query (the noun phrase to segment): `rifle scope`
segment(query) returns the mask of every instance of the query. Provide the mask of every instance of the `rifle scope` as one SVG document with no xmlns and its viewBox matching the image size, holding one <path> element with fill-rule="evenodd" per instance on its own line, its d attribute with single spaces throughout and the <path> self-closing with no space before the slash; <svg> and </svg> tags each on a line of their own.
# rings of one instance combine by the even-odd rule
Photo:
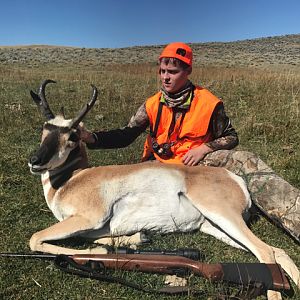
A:
<svg viewBox="0 0 300 300">
<path fill-rule="evenodd" d="M 119 247 L 111 251 L 112 253 L 121 254 L 133 254 L 154 255 L 163 255 L 182 256 L 190 259 L 197 260 L 204 260 L 205 257 L 206 256 L 197 249 L 187 248 L 181 248 L 174 250 L 150 249 L 152 250 L 135 250 L 130 248 L 124 247 Z"/>
</svg>

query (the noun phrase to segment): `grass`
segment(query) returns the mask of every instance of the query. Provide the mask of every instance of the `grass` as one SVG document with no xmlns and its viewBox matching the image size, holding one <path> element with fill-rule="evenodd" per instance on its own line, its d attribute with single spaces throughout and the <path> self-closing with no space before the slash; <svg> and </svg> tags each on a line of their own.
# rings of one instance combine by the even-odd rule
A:
<svg viewBox="0 0 300 300">
<path fill-rule="evenodd" d="M 0 65 L 0 121 L 2 128 L 0 135 L 1 156 L 0 161 L 0 226 L 1 230 L 0 243 L 0 252 L 29 252 L 28 241 L 33 233 L 51 225 L 56 221 L 45 202 L 39 178 L 30 174 L 27 165 L 28 158 L 39 142 L 41 125 L 43 120 L 29 94 L 30 89 L 36 89 L 42 80 L 48 78 L 56 80 L 57 84 L 48 86 L 47 93 L 51 107 L 55 113 L 64 105 L 67 117 L 73 117 L 90 96 L 91 91 L 90 84 L 95 84 L 100 90 L 99 100 L 85 120 L 86 126 L 91 129 L 109 129 L 125 125 L 130 117 L 144 100 L 160 87 L 156 75 L 156 67 L 150 64 L 141 65 L 112 65 L 101 67 L 87 67 L 77 68 L 71 65 L 49 65 L 33 67 Z M 240 136 L 240 149 L 246 149 L 256 153 L 279 174 L 300 189 L 300 169 L 299 134 L 300 122 L 299 73 L 253 69 L 214 67 L 194 67 L 192 81 L 207 87 L 214 93 L 223 99 L 227 112 Z M 202 296 L 157 296 L 140 292 L 115 284 L 94 281 L 65 274 L 55 268 L 51 262 L 1 258 L 0 279 L 0 299 L 134 299 L 217 299 L 219 294 L 232 295 L 237 291 L 218 284 L 212 284 L 202 279 L 191 278 L 192 283 L 204 291 Z M 152 235 L 152 244 L 144 247 L 165 248 L 195 247 L 206 253 L 206 262 L 253 262 L 257 261 L 251 254 L 232 248 L 207 235 L 196 233 L 187 234 Z M 299 246 L 287 235 L 263 218 L 251 226 L 255 234 L 269 244 L 285 249 L 300 268 Z M 142 135 L 135 143 L 125 149 L 89 151 L 91 165 L 137 163 L 140 159 L 144 137 Z M 145 275 L 123 272 L 122 277 L 144 284 L 151 288 L 161 286 L 164 277 L 156 275 Z M 300 299 L 300 294 L 297 290 L 294 296 L 284 296 L 289 299 Z"/>
</svg>

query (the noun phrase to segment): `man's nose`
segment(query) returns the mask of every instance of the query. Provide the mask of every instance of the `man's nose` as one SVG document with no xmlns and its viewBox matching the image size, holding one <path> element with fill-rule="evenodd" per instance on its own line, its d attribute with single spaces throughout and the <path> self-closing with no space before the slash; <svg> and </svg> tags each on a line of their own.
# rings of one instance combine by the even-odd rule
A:
<svg viewBox="0 0 300 300">
<path fill-rule="evenodd" d="M 163 80 L 165 81 L 169 81 L 170 79 L 169 73 L 167 72 L 166 71 L 163 75 Z"/>
</svg>

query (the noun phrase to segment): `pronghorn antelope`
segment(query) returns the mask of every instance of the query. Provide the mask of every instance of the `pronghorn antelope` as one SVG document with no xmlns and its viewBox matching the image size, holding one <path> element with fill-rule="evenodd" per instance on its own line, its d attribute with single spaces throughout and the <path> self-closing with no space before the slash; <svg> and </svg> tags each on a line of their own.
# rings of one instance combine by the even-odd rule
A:
<svg viewBox="0 0 300 300">
<path fill-rule="evenodd" d="M 97 89 L 93 86 L 93 97 L 74 119 L 66 119 L 62 114 L 55 116 L 50 109 L 45 96 L 45 86 L 53 80 L 46 80 L 41 85 L 37 94 L 31 91 L 31 95 L 47 119 L 43 126 L 42 139 L 39 148 L 30 158 L 29 165 L 32 174 L 41 174 L 44 193 L 48 205 L 59 222 L 48 228 L 33 234 L 30 240 L 31 250 L 59 254 L 90 253 L 103 253 L 103 248 L 76 250 L 48 243 L 49 241 L 58 240 L 73 236 L 80 236 L 96 239 L 109 236 L 133 235 L 143 230 L 157 230 L 165 233 L 178 231 L 183 232 L 199 229 L 235 247 L 251 251 L 262 263 L 279 263 L 300 288 L 300 276 L 296 265 L 284 251 L 266 244 L 253 234 L 243 221 L 251 205 L 251 200 L 244 181 L 236 175 L 223 168 L 201 166 L 191 167 L 153 162 L 128 165 L 117 165 L 89 168 L 84 144 L 79 137 L 78 125 L 95 103 L 97 96 Z M 268 299 L 281 299 L 280 293 L 268 290 Z"/>
</svg>

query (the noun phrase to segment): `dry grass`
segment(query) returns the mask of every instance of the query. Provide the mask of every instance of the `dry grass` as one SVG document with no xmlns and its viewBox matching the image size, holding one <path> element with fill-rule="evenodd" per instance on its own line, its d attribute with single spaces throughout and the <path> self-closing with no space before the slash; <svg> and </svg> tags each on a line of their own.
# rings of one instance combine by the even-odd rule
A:
<svg viewBox="0 0 300 300">
<path fill-rule="evenodd" d="M 1 251 L 22 252 L 29 252 L 28 241 L 33 233 L 54 223 L 55 219 L 48 209 L 44 200 L 39 178 L 30 175 L 27 166 L 27 159 L 39 141 L 40 128 L 43 120 L 30 98 L 29 90 L 38 87 L 42 79 L 49 78 L 56 80 L 58 84 L 49 86 L 47 93 L 52 109 L 57 112 L 61 105 L 65 105 L 67 116 L 73 117 L 90 95 L 90 83 L 96 84 L 100 91 L 99 101 L 86 119 L 86 127 L 91 128 L 113 128 L 125 125 L 131 115 L 144 100 L 158 89 L 159 85 L 156 75 L 156 66 L 150 64 L 128 65 L 108 65 L 104 67 L 77 67 L 70 65 L 62 67 L 47 65 L 43 67 L 12 66 L 0 65 L 0 120 L 2 128 L 0 135 L 1 156 L 0 161 L 0 217 L 1 235 L 0 239 Z M 205 86 L 222 98 L 235 127 L 239 133 L 241 141 L 240 148 L 251 150 L 259 155 L 281 175 L 300 189 L 299 116 L 300 103 L 299 92 L 299 73 L 220 67 L 195 67 L 192 78 L 194 82 Z M 199 288 L 204 290 L 204 296 L 193 296 L 159 297 L 138 292 L 116 285 L 73 277 L 56 270 L 51 263 L 1 259 L 0 278 L 0 299 L 93 299 L 97 297 L 101 299 L 204 299 L 217 299 L 217 294 L 226 293 L 228 297 L 236 291 L 228 290 L 223 285 L 214 285 L 202 280 L 195 281 Z M 197 233 L 191 234 L 174 234 L 166 236 L 153 235 L 151 247 L 173 248 L 186 247 L 194 247 L 202 249 L 207 255 L 206 262 L 231 261 L 247 262 L 256 260 L 252 255 L 229 247 L 211 237 Z M 284 248 L 300 267 L 299 246 L 280 230 L 262 218 L 251 227 L 255 233 L 265 241 L 275 246 Z M 143 140 L 143 136 L 127 149 L 89 151 L 91 165 L 134 163 L 140 160 Z M 124 277 L 154 287 L 162 283 L 161 276 L 124 273 Z M 298 291 L 291 299 L 299 299 L 300 295 Z"/>
</svg>

